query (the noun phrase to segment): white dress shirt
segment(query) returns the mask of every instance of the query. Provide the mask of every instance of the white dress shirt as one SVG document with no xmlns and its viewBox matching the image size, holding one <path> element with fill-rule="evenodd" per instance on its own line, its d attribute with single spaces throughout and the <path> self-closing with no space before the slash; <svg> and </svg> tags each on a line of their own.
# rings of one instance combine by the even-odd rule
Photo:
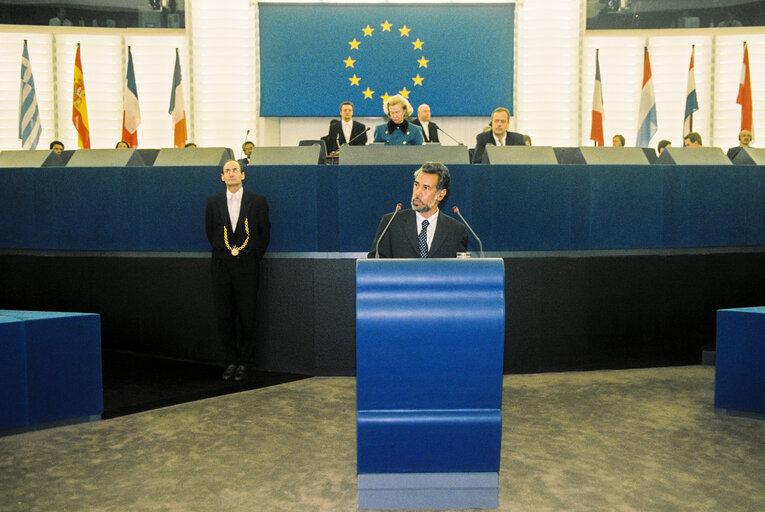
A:
<svg viewBox="0 0 765 512">
<path fill-rule="evenodd" d="M 241 202 L 243 194 L 243 187 L 240 187 L 236 193 L 232 193 L 228 190 L 226 191 L 228 211 L 233 231 L 236 231 L 237 223 L 241 208 Z"/>
</svg>

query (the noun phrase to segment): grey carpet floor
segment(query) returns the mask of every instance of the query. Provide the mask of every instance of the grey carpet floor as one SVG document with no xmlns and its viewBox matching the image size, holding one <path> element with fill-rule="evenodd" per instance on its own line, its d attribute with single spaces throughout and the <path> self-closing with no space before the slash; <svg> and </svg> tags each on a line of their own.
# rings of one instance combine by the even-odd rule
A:
<svg viewBox="0 0 765 512">
<path fill-rule="evenodd" d="M 4 512 L 59 511 L 180 511 L 354 511 L 357 506 L 355 462 L 355 378 L 313 378 L 92 423 L 61 427 L 0 438 L 0 510 Z M 501 511 L 765 511 L 765 420 L 716 415 L 713 408 L 714 367 L 688 367 L 505 376 L 503 387 L 503 432 L 499 500 Z"/>
</svg>

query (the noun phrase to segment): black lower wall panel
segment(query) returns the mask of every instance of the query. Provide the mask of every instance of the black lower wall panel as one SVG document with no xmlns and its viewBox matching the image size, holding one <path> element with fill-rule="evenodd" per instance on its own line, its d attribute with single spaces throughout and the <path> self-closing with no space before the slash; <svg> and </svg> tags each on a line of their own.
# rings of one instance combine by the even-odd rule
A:
<svg viewBox="0 0 765 512">
<path fill-rule="evenodd" d="M 700 363 L 702 347 L 714 346 L 716 309 L 765 305 L 765 248 L 684 253 L 630 254 L 566 253 L 562 255 L 514 256 L 504 258 L 506 274 L 506 327 L 504 373 L 521 373 L 656 366 Z M 211 304 L 209 257 L 146 257 L 131 255 L 66 255 L 31 253 L 27 254 L 0 254 L 0 309 L 97 312 L 101 315 L 103 347 L 180 359 L 222 363 L 222 351 L 216 339 Z M 279 258 L 267 258 L 262 262 L 258 312 L 258 344 L 254 364 L 261 369 L 315 375 L 355 375 L 355 259 Z M 427 301 L 427 290 L 422 290 L 423 300 Z"/>
</svg>

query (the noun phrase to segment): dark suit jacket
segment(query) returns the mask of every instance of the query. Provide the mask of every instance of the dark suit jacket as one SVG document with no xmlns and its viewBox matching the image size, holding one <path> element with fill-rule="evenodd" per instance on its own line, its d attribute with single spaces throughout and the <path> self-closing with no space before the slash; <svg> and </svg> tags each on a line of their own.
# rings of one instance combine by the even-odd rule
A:
<svg viewBox="0 0 765 512">
<path fill-rule="evenodd" d="M 473 163 L 482 163 L 483 155 L 487 144 L 496 145 L 496 144 L 492 130 L 488 130 L 477 135 L 476 140 L 476 145 L 473 158 Z M 524 145 L 523 135 L 519 133 L 507 131 L 504 145 Z"/>
<path fill-rule="evenodd" d="M 327 144 L 327 148 L 326 149 L 328 153 L 338 150 L 340 145 L 347 143 L 342 127 L 342 122 L 336 119 L 330 120 L 329 132 L 325 140 Z M 351 133 L 351 141 L 350 145 L 365 145 L 367 142 L 366 126 L 362 123 L 355 121 L 353 121 Z"/>
<path fill-rule="evenodd" d="M 212 248 L 212 258 L 221 258 L 235 265 L 242 271 L 257 271 L 258 265 L 266 250 L 270 239 L 270 223 L 268 213 L 269 208 L 265 197 L 248 191 L 244 189 L 236 231 L 232 233 L 232 228 L 227 207 L 227 200 L 225 191 L 208 198 L 205 217 L 206 233 Z M 230 250 L 226 248 L 224 240 L 224 226 L 227 230 L 229 246 L 241 246 L 247 237 L 244 219 L 248 220 L 250 238 L 245 248 L 241 250 L 238 256 L 231 255 Z"/>
<path fill-rule="evenodd" d="M 438 127 L 436 123 L 429 121 L 428 124 L 428 131 L 427 133 L 423 130 L 424 143 L 439 143 L 438 132 Z M 422 127 L 422 124 L 417 117 L 410 121 L 416 125 Z"/>
<path fill-rule="evenodd" d="M 731 148 L 727 151 L 727 156 L 732 162 L 734 159 L 739 153 L 743 148 L 740 146 L 736 146 Z"/>
<path fill-rule="evenodd" d="M 400 211 L 379 243 L 379 254 L 381 258 L 419 258 L 418 229 L 415 212 L 410 209 Z M 427 258 L 455 258 L 458 252 L 465 252 L 467 248 L 468 237 L 466 226 L 440 211 L 432 243 Z M 375 248 L 378 239 L 393 213 L 388 213 L 381 219 L 368 257 L 375 258 Z"/>
</svg>

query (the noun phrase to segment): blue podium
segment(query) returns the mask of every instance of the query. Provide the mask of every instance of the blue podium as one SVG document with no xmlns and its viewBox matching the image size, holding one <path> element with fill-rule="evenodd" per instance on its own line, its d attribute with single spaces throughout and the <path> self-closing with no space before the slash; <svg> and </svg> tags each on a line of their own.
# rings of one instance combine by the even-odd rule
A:
<svg viewBox="0 0 765 512">
<path fill-rule="evenodd" d="M 765 307 L 748 307 L 746 308 L 722 309 L 717 311 L 716 369 L 714 404 L 717 413 L 726 415 L 749 416 L 765 420 L 765 361 Z"/>
<path fill-rule="evenodd" d="M 96 314 L 0 310 L 0 430 L 5 434 L 41 427 L 97 419 L 103 413 L 101 356 L 100 316 Z"/>
<path fill-rule="evenodd" d="M 358 260 L 356 269 L 357 419 L 357 465 L 359 489 L 359 509 L 432 508 L 496 508 L 498 504 L 498 480 L 501 440 L 501 403 L 505 313 L 504 296 L 504 267 L 502 259 L 444 259 L 438 260 L 389 259 L 385 260 Z"/>
</svg>

